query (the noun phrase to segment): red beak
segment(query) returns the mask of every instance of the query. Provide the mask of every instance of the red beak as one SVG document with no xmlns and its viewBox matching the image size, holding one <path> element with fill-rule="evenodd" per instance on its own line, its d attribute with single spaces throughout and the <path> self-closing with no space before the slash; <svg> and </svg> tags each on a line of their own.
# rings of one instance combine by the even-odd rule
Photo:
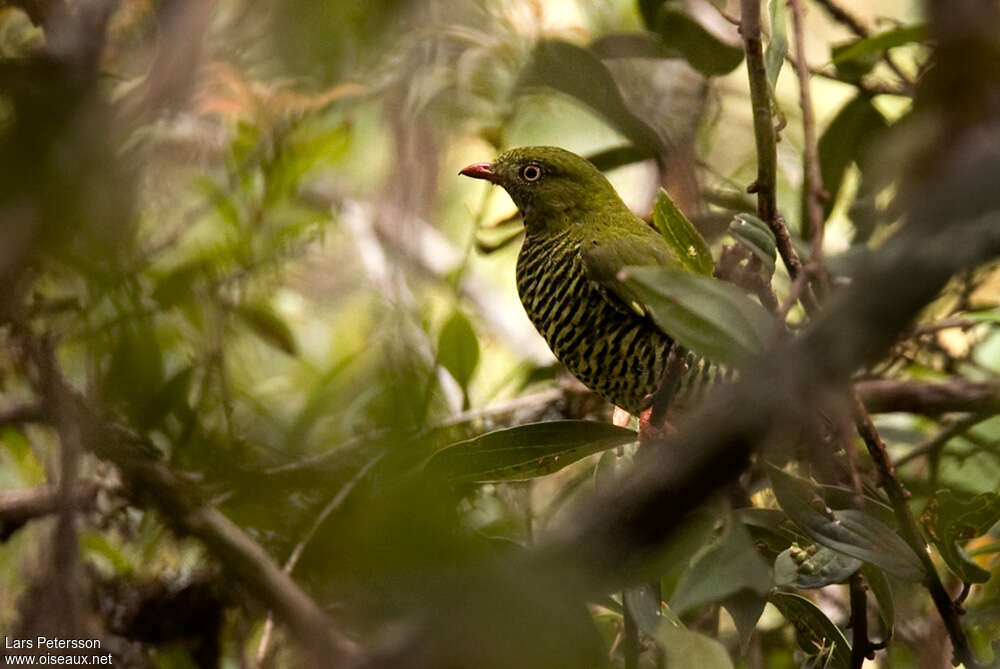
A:
<svg viewBox="0 0 1000 669">
<path fill-rule="evenodd" d="M 461 170 L 459 174 L 479 179 L 483 179 L 495 184 L 500 184 L 503 180 L 497 173 L 493 171 L 491 163 L 475 163 L 468 166 Z"/>
</svg>

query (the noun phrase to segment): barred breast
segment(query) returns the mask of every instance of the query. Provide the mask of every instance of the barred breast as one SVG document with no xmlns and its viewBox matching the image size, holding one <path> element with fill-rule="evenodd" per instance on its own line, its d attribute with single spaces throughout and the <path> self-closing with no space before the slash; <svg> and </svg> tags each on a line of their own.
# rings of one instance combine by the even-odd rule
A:
<svg viewBox="0 0 1000 669">
<path fill-rule="evenodd" d="M 656 389 L 663 374 L 672 340 L 649 321 L 624 308 L 618 308 L 602 294 L 601 289 L 587 278 L 580 252 L 579 242 L 566 233 L 544 238 L 527 236 L 518 257 L 516 278 L 519 295 L 528 316 L 558 359 L 589 388 L 630 413 L 637 414 L 649 405 L 648 398 Z"/>
</svg>

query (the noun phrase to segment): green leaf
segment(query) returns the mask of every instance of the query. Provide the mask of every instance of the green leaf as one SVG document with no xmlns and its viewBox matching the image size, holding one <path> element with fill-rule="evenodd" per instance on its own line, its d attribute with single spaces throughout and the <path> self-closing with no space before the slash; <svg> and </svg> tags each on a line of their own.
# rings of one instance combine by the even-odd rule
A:
<svg viewBox="0 0 1000 669">
<path fill-rule="evenodd" d="M 774 233 L 766 223 L 759 218 L 750 214 L 740 213 L 735 216 L 728 229 L 729 234 L 735 239 L 746 246 L 752 253 L 760 259 L 766 277 L 770 278 L 774 274 L 776 259 L 776 239 Z"/>
<path fill-rule="evenodd" d="M 612 33 L 599 37 L 590 43 L 588 48 L 602 59 L 629 58 L 670 58 L 676 54 L 666 46 L 658 34 L 646 31 L 635 31 L 633 32 L 624 32 Z"/>
<path fill-rule="evenodd" d="M 684 573 L 670 599 L 670 608 L 678 616 L 705 604 L 720 601 L 745 590 L 764 596 L 771 587 L 771 570 L 761 556 L 757 553 L 746 529 L 734 516 L 730 516 L 722 535 L 716 542 L 705 548 L 694 558 L 691 565 Z"/>
<path fill-rule="evenodd" d="M 642 148 L 631 145 L 625 145 L 610 148 L 588 156 L 587 159 L 602 172 L 607 171 L 630 164 L 656 158 L 655 153 L 647 148 Z"/>
<path fill-rule="evenodd" d="M 268 306 L 262 303 L 242 304 L 234 307 L 233 312 L 260 338 L 269 345 L 290 355 L 296 355 L 298 350 L 294 336 L 288 324 Z"/>
<path fill-rule="evenodd" d="M 141 427 L 146 430 L 159 426 L 168 415 L 175 411 L 182 412 L 189 410 L 188 399 L 190 384 L 194 369 L 189 364 L 171 376 L 152 396 L 140 420 Z"/>
<path fill-rule="evenodd" d="M 892 636 L 894 625 L 894 601 L 889 583 L 883 571 L 873 565 L 865 563 L 861 568 L 862 574 L 877 602 L 881 619 L 885 628 L 886 641 Z"/>
<path fill-rule="evenodd" d="M 813 544 L 804 547 L 794 544 L 776 557 L 774 568 L 774 578 L 776 586 L 784 586 L 802 589 L 815 589 L 834 583 L 842 583 L 862 566 L 862 561 L 826 547 L 817 546 Z"/>
<path fill-rule="evenodd" d="M 888 123 L 883 115 L 873 105 L 870 98 L 860 94 L 843 106 L 826 128 L 818 142 L 818 150 L 823 187 L 831 196 L 824 201 L 824 218 L 828 218 L 836 202 L 845 172 L 851 163 L 856 162 L 862 165 L 874 139 L 888 128 Z M 802 206 L 804 212 L 805 200 L 803 194 Z"/>
<path fill-rule="evenodd" d="M 658 13 L 653 29 L 660 35 L 667 47 L 673 49 L 693 67 L 707 77 L 725 75 L 735 69 L 743 61 L 744 53 L 742 44 L 730 43 L 718 37 L 683 9 L 680 5 L 673 2 L 667 2 L 662 5 Z"/>
<path fill-rule="evenodd" d="M 766 604 L 767 598 L 749 590 L 743 590 L 724 600 L 722 604 L 732 618 L 738 633 L 740 641 L 741 655 L 745 655 L 748 649 L 754 631 Z"/>
<path fill-rule="evenodd" d="M 765 309 L 748 297 L 732 284 L 679 269 L 648 267 L 626 267 L 620 279 L 634 291 L 659 327 L 689 349 L 713 361 L 734 367 L 740 367 L 761 352 L 771 335 L 773 321 Z"/>
<path fill-rule="evenodd" d="M 771 37 L 764 54 L 766 75 L 772 91 L 775 89 L 777 80 L 787 52 L 788 46 L 786 13 L 784 0 L 768 0 L 768 9 L 771 32 Z"/>
<path fill-rule="evenodd" d="M 768 467 L 774 493 L 779 504 L 793 522 L 815 541 L 847 555 L 873 564 L 904 580 L 918 582 L 923 579 L 924 573 L 922 563 L 910 547 L 888 526 L 866 513 L 852 509 L 835 511 L 828 508 L 808 481 L 788 474 L 774 467 Z"/>
<path fill-rule="evenodd" d="M 863 61 L 872 56 L 878 56 L 886 50 L 914 42 L 918 42 L 926 40 L 930 34 L 926 25 L 914 25 L 912 26 L 900 26 L 872 36 L 856 40 L 848 44 L 835 47 L 833 55 L 833 64 L 838 65 L 850 61 Z"/>
<path fill-rule="evenodd" d="M 427 461 L 424 467 L 452 480 L 462 482 L 480 482 L 522 480 L 550 474 L 591 454 L 636 441 L 636 432 L 605 423 L 577 420 L 539 422 L 493 431 L 472 439 L 448 446 L 436 452 Z"/>
<path fill-rule="evenodd" d="M 465 393 L 479 361 L 480 351 L 477 336 L 471 324 L 465 316 L 456 310 L 445 323 L 440 332 L 438 340 L 438 361 L 456 381 Z"/>
<path fill-rule="evenodd" d="M 653 211 L 653 222 L 670 247 L 682 267 L 701 275 L 711 276 L 714 269 L 714 262 L 706 242 L 696 228 L 674 204 L 666 191 L 660 187 Z"/>
<path fill-rule="evenodd" d="M 700 669 L 732 669 L 733 663 L 724 646 L 716 640 L 688 629 L 676 621 L 664 619 L 660 624 L 654 639 L 664 652 L 667 667 L 696 667 Z"/>
<path fill-rule="evenodd" d="M 653 152 L 659 155 L 667 153 L 667 147 L 656 131 L 638 116 L 626 105 L 619 88 L 609 71 L 596 55 L 585 49 L 559 40 L 541 40 L 536 47 L 531 62 L 522 75 L 518 85 L 520 89 L 545 86 L 575 98 L 595 111 L 639 148 Z"/>
<path fill-rule="evenodd" d="M 961 498 L 948 490 L 939 490 L 928 502 L 920 516 L 921 521 L 929 536 L 949 568 L 965 583 L 984 583 L 990 579 L 990 572 L 977 565 L 965 552 L 960 544 L 984 534 L 1000 520 L 1000 495 L 993 493 L 983 493 L 973 497 Z"/>
<path fill-rule="evenodd" d="M 643 584 L 625 590 L 623 594 L 623 604 L 631 615 L 637 626 L 641 631 L 650 636 L 655 636 L 661 620 L 661 603 L 658 585 Z"/>
<path fill-rule="evenodd" d="M 809 600 L 798 595 L 773 590 L 768 599 L 796 629 L 798 641 L 801 648 L 810 655 L 829 654 L 829 668 L 834 669 L 849 669 L 851 652 L 850 646 L 838 627 Z"/>
</svg>

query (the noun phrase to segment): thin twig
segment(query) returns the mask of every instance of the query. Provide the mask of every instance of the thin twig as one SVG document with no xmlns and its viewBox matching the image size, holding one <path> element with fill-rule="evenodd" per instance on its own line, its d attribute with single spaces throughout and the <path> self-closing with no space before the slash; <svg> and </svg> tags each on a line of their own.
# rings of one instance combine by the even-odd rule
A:
<svg viewBox="0 0 1000 669">
<path fill-rule="evenodd" d="M 317 516 L 308 530 L 292 551 L 282 569 L 286 574 L 291 575 L 305 548 L 311 541 L 319 529 L 332 513 L 340 507 L 356 486 L 383 457 L 386 453 L 381 453 L 367 462 L 348 482 L 341 487 Z M 259 666 L 267 655 L 269 642 L 273 632 L 274 622 L 273 612 L 269 610 L 265 623 L 265 627 L 258 647 L 256 659 Z"/>
<path fill-rule="evenodd" d="M 48 422 L 49 418 L 45 407 L 42 403 L 34 402 L 11 406 L 5 409 L 0 410 L 0 426 L 9 425 L 20 425 L 28 423 L 37 423 Z"/>
<path fill-rule="evenodd" d="M 803 142 L 804 186 L 806 198 L 806 208 L 813 263 L 821 264 L 824 232 L 824 220 L 823 201 L 829 197 L 823 186 L 818 153 L 817 137 L 811 93 L 809 72 L 806 60 L 804 34 L 804 21 L 801 0 L 790 0 L 794 38 L 797 53 L 796 62 L 796 70 L 799 80 L 800 104 L 802 112 Z M 817 275 L 822 278 L 826 273 L 821 271 Z"/>
<path fill-rule="evenodd" d="M 948 441 L 955 437 L 959 436 L 976 425 L 991 417 L 980 414 L 972 414 L 947 426 L 937 434 L 926 441 L 916 446 L 903 456 L 897 459 L 893 466 L 898 468 L 920 457 L 940 451 Z"/>
<path fill-rule="evenodd" d="M 923 536 L 907 503 L 908 494 L 896 475 L 885 446 L 858 396 L 854 393 L 855 418 L 858 431 L 865 443 L 880 475 L 880 484 L 888 496 L 900 526 L 902 536 L 920 559 L 925 573 L 924 582 L 944 623 L 953 647 L 955 658 L 969 669 L 978 666 L 959 618 L 959 612 L 947 592 L 928 553 Z"/>
<path fill-rule="evenodd" d="M 874 657 L 868 636 L 867 605 L 867 593 L 863 577 L 859 570 L 851 575 L 849 583 L 850 597 L 850 617 L 852 632 L 852 641 L 850 665 L 851 669 L 862 669 L 865 660 Z"/>
</svg>

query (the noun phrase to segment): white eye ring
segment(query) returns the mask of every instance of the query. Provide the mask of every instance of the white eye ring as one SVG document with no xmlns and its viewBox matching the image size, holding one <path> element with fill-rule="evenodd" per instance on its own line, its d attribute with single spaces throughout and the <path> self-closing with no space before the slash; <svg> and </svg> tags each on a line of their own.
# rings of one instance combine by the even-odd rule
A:
<svg viewBox="0 0 1000 669">
<path fill-rule="evenodd" d="M 522 179 L 527 182 L 536 182 L 541 178 L 542 170 L 537 165 L 529 164 L 522 168 L 521 173 Z"/>
</svg>

